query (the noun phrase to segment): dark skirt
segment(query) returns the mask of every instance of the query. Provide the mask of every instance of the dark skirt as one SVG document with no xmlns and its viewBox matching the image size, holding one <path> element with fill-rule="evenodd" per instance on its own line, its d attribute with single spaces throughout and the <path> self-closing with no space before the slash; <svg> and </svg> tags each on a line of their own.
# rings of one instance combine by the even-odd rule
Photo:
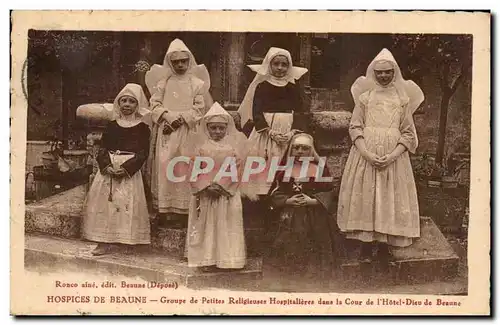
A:
<svg viewBox="0 0 500 325">
<path fill-rule="evenodd" d="M 336 266 L 336 257 L 334 233 L 335 229 L 332 229 L 332 223 L 328 214 L 322 206 L 314 207 L 296 207 L 292 208 L 288 207 L 283 210 L 280 215 L 280 221 L 273 245 L 273 257 L 282 267 L 284 271 L 298 275 L 302 275 L 313 272 L 317 276 L 324 278 L 329 277 L 333 274 Z"/>
</svg>

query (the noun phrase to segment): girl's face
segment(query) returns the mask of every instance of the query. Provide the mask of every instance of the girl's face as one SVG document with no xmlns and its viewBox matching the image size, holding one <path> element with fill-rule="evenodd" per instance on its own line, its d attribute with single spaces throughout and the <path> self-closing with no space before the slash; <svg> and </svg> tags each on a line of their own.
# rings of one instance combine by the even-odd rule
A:
<svg viewBox="0 0 500 325">
<path fill-rule="evenodd" d="M 309 145 L 301 144 L 293 144 L 291 148 L 291 156 L 298 158 L 302 157 L 306 157 L 311 156 L 312 151 L 310 146 Z"/>
<path fill-rule="evenodd" d="M 130 96 L 125 95 L 119 98 L 118 102 L 120 110 L 120 111 L 124 116 L 128 116 L 135 113 L 137 109 L 138 103 L 136 99 Z"/>
<path fill-rule="evenodd" d="M 173 52 L 170 57 L 170 61 L 173 69 L 176 74 L 181 75 L 185 74 L 189 66 L 189 54 L 185 52 Z"/>
<path fill-rule="evenodd" d="M 227 129 L 227 125 L 226 123 L 218 122 L 209 122 L 211 123 L 207 123 L 207 127 L 210 138 L 215 141 L 219 141 L 223 139 L 226 134 Z"/>
<path fill-rule="evenodd" d="M 287 57 L 282 55 L 276 55 L 271 61 L 270 65 L 271 73 L 274 77 L 280 78 L 285 77 L 289 68 L 289 63 Z"/>
<path fill-rule="evenodd" d="M 385 86 L 391 83 L 394 77 L 394 69 L 386 69 L 384 70 L 374 70 L 375 77 L 377 81 L 380 85 Z"/>
</svg>

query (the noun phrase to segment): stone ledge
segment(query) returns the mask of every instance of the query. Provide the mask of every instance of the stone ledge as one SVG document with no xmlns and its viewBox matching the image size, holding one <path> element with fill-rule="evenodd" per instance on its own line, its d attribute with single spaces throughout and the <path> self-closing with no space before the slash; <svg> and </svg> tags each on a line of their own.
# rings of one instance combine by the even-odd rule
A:
<svg viewBox="0 0 500 325">
<path fill-rule="evenodd" d="M 313 128 L 319 130 L 333 131 L 336 130 L 347 130 L 349 126 L 350 121 L 352 114 L 351 112 L 343 111 L 320 111 L 316 112 L 311 112 L 311 123 Z"/>
<path fill-rule="evenodd" d="M 421 217 L 421 237 L 414 242 L 411 246 L 404 248 L 395 248 L 391 250 L 395 260 L 390 265 L 388 270 L 381 270 L 381 265 L 375 262 L 367 265 L 358 262 L 357 257 L 359 253 L 359 249 L 356 242 L 346 242 L 346 249 L 349 253 L 341 268 L 345 280 L 355 282 L 366 277 L 378 277 L 382 276 L 386 281 L 390 281 L 396 283 L 419 283 L 442 280 L 452 280 L 457 276 L 459 265 L 459 258 L 444 236 L 430 217 Z"/>
<path fill-rule="evenodd" d="M 348 129 L 352 113 L 347 111 L 312 111 L 311 114 L 311 128 L 314 130 L 330 132 L 342 130 L 345 131 Z M 240 128 L 240 117 L 237 111 L 228 111 L 235 121 L 236 126 Z"/>
<path fill-rule="evenodd" d="M 35 271 L 39 273 L 63 272 L 92 273 L 97 274 L 105 280 L 107 274 L 123 276 L 133 278 L 140 278 L 146 281 L 168 282 L 177 281 L 179 285 L 195 288 L 209 287 L 224 288 L 235 290 L 270 292 L 325 292 L 371 294 L 414 294 L 437 295 L 467 295 L 467 280 L 463 278 L 444 280 L 437 279 L 426 283 L 410 283 L 403 281 L 395 282 L 389 273 L 385 272 L 374 275 L 368 272 L 354 281 L 347 281 L 341 278 L 334 280 L 328 285 L 317 283 L 317 279 L 310 276 L 298 279 L 269 267 L 260 258 L 250 258 L 246 269 L 236 272 L 200 273 L 197 269 L 189 268 L 183 260 L 164 256 L 163 254 L 147 252 L 134 255 L 126 255 L 116 254 L 98 257 L 93 257 L 88 254 L 96 245 L 85 241 L 57 238 L 49 236 L 26 234 L 25 239 L 25 253 L 24 264 L 26 270 Z M 347 267 L 346 272 L 351 271 Z"/>
<path fill-rule="evenodd" d="M 93 243 L 77 240 L 58 238 L 42 235 L 25 235 L 25 267 L 40 272 L 61 270 L 78 272 L 93 271 L 131 277 L 140 277 L 147 281 L 168 282 L 177 282 L 179 286 L 195 288 L 210 287 L 225 288 L 236 287 L 241 283 L 247 283 L 262 278 L 262 258 L 249 258 L 244 269 L 236 271 L 224 272 L 201 272 L 196 268 L 188 267 L 185 260 L 168 257 L 157 253 L 139 251 L 133 255 L 126 255 L 118 253 L 97 257 L 93 257 L 90 253 L 95 246 Z"/>
<path fill-rule="evenodd" d="M 409 281 L 425 281 L 453 277 L 457 272 L 459 259 L 431 218 L 421 217 L 421 238 L 408 248 L 400 248 L 393 251 L 396 261 L 392 264 L 388 274 L 391 279 Z M 26 208 L 25 228 L 27 233 L 39 233 L 68 238 L 80 238 L 81 211 L 85 194 L 85 185 L 70 190 L 29 205 Z M 160 229 L 153 237 L 152 248 L 156 249 L 174 257 L 182 257 L 184 249 L 186 230 Z M 248 256 L 262 255 L 265 251 L 268 240 L 264 229 L 258 228 L 245 228 Z M 362 275 L 366 270 L 366 265 L 360 265 L 356 260 L 357 248 L 347 246 L 346 250 L 350 255 L 343 264 L 344 274 L 355 279 Z M 379 267 L 375 264 L 370 267 Z"/>
<path fill-rule="evenodd" d="M 345 130 L 348 128 L 350 120 L 352 113 L 348 111 L 338 110 L 340 111 L 311 111 L 311 121 L 313 129 L 320 129 L 329 131 L 338 130 Z M 86 120 L 96 125 L 100 125 L 106 122 L 106 116 L 98 116 L 94 118 L 90 118 L 83 115 L 79 115 L 78 118 Z M 235 107 L 231 107 L 228 112 L 233 118 L 237 127 L 240 127 L 240 116 Z"/>
<path fill-rule="evenodd" d="M 357 255 L 357 249 L 356 245 L 346 246 L 345 250 L 349 253 L 341 267 L 341 274 L 345 282 L 355 284 L 367 278 L 372 278 L 382 280 L 386 283 L 418 283 L 432 281 L 452 281 L 458 271 L 459 259 L 456 254 L 431 218 L 421 217 L 421 237 L 411 247 L 392 250 L 395 260 L 387 271 L 381 271 L 376 262 L 369 265 L 361 265 L 356 261 Z M 85 186 L 81 186 L 26 206 L 26 215 L 25 224 L 27 233 L 39 232 L 60 237 L 79 238 L 80 234 L 81 211 L 85 194 Z M 154 255 L 171 261 L 182 254 L 185 236 L 185 231 L 179 230 L 164 230 L 154 237 L 153 246 L 160 250 Z M 264 252 L 266 247 L 267 239 L 261 228 L 247 228 L 246 233 L 249 256 Z M 71 246 L 67 243 L 86 243 L 84 245 L 92 245 L 83 241 L 58 238 L 62 250 Z M 31 247 L 30 254 L 46 254 L 42 252 L 34 252 L 41 248 L 34 243 Z M 41 236 L 26 234 L 27 238 L 38 238 Z M 176 238 L 168 241 L 169 236 Z M 132 270 L 138 268 L 132 264 Z M 177 254 L 165 254 L 165 252 L 175 253 Z M 154 254 L 150 250 L 147 254 Z M 142 261 L 139 265 L 146 265 Z M 194 283 L 199 280 L 193 278 Z"/>
<path fill-rule="evenodd" d="M 86 193 L 86 185 L 82 185 L 30 204 L 26 204 L 25 217 L 25 232 L 37 232 L 69 238 L 80 238 L 81 216 Z"/>
<path fill-rule="evenodd" d="M 153 238 L 152 246 L 156 249 L 170 254 L 173 256 L 177 256 L 182 257 L 185 249 L 186 229 L 170 229 L 160 228 L 157 234 Z M 245 228 L 245 238 L 247 250 L 247 254 L 250 256 L 257 256 L 262 254 L 262 246 L 266 241 L 265 231 L 261 228 Z"/>
</svg>

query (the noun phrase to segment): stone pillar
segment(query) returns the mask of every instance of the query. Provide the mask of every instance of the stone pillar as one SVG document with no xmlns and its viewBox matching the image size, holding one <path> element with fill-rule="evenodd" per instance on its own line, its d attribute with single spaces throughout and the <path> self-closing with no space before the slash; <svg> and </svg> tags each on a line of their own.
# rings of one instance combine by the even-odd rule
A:
<svg viewBox="0 0 500 325">
<path fill-rule="evenodd" d="M 214 100 L 222 104 L 223 104 L 225 99 L 224 94 L 225 87 L 223 82 L 225 67 L 225 55 L 224 48 L 225 40 L 225 33 L 220 32 L 217 36 L 214 41 L 217 47 L 213 56 L 211 57 L 212 61 L 210 65 L 210 76 L 211 84 L 210 93 Z"/>
<path fill-rule="evenodd" d="M 311 63 L 311 34 L 299 34 L 300 41 L 299 60 L 298 65 L 308 69 L 308 73 L 305 74 L 299 81 L 299 85 L 300 85 L 305 96 L 304 97 L 305 104 L 308 110 L 311 110 L 311 89 L 310 85 Z"/>
<path fill-rule="evenodd" d="M 144 40 L 143 47 L 139 51 L 139 56 L 138 60 L 135 65 L 135 69 L 136 73 L 137 83 L 141 85 L 148 99 L 151 95 L 145 83 L 145 76 L 146 72 L 150 69 L 150 59 L 152 44 L 151 39 L 148 34 Z"/>
<path fill-rule="evenodd" d="M 225 89 L 223 98 L 225 108 L 229 110 L 236 110 L 239 106 L 244 95 L 241 90 L 241 86 L 243 74 L 245 53 L 245 33 L 231 33 L 224 38 L 225 43 L 224 48 L 227 55 L 224 73 L 225 77 L 223 79 Z"/>
<path fill-rule="evenodd" d="M 121 44 L 122 34 L 118 33 L 114 33 L 112 40 L 112 75 L 113 81 L 112 94 L 116 94 L 121 90 L 120 86 L 124 84 L 121 74 L 121 51 L 122 49 Z"/>
<path fill-rule="evenodd" d="M 310 84 L 310 76 L 311 70 L 310 72 L 311 64 L 311 48 L 312 44 L 311 39 L 311 34 L 300 34 L 299 36 L 300 40 L 300 44 L 299 61 L 298 65 L 302 67 L 306 68 L 310 71 L 302 77 L 301 80 L 303 80 L 305 86 L 309 86 Z"/>
</svg>

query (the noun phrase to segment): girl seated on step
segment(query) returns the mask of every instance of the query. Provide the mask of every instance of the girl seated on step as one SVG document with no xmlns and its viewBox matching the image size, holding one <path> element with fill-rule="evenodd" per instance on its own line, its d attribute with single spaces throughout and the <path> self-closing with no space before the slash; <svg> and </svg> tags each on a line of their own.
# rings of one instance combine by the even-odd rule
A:
<svg viewBox="0 0 500 325">
<path fill-rule="evenodd" d="M 299 133 L 292 138 L 281 163 L 286 169 L 277 172 L 270 194 L 271 202 L 280 215 L 280 223 L 273 247 L 274 254 L 278 259 L 278 264 L 285 269 L 285 273 L 301 276 L 312 276 L 319 280 L 329 280 L 334 272 L 336 250 L 334 246 L 337 230 L 333 217 L 333 187 L 331 178 L 325 161 L 321 162 L 314 148 L 313 137 L 305 133 Z"/>
</svg>

